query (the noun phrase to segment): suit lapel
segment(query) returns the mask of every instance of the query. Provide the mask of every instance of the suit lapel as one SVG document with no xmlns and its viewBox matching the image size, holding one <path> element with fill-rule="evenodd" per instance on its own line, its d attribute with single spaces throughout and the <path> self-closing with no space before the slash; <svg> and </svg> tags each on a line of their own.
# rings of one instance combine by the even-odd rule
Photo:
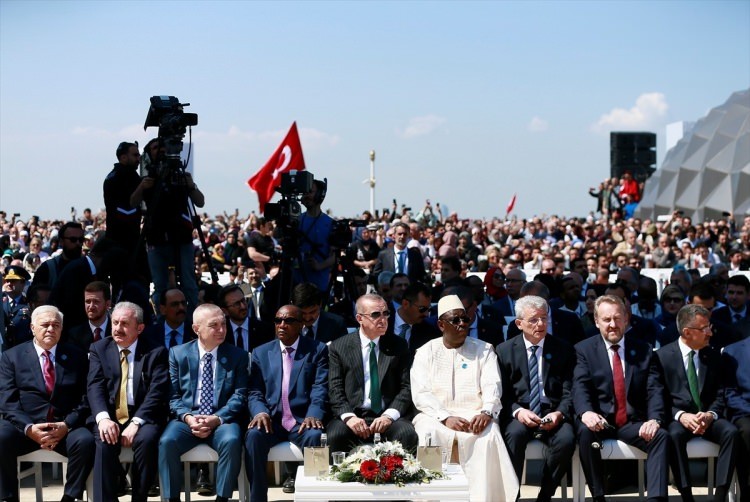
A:
<svg viewBox="0 0 750 502">
<path fill-rule="evenodd" d="M 27 346 L 27 356 L 29 361 L 33 364 L 35 364 L 36 371 L 33 370 L 36 387 L 44 393 L 46 394 L 46 389 L 44 381 L 44 377 L 42 372 L 42 368 L 40 364 L 40 359 L 35 349 L 34 343 L 33 342 Z M 57 376 L 56 379 L 57 382 Z"/>
<path fill-rule="evenodd" d="M 226 366 L 228 359 L 221 345 L 219 345 L 217 352 L 217 356 L 214 386 L 215 398 L 218 398 L 217 402 L 221 403 L 226 401 L 225 400 L 222 394 L 224 385 L 223 385 L 226 381 Z"/>
<path fill-rule="evenodd" d="M 614 387 L 613 372 L 608 353 L 608 347 L 604 342 L 600 335 L 597 335 L 598 337 L 596 345 L 595 353 L 597 361 L 596 360 L 596 366 L 605 370 L 604 371 L 607 387 L 611 392 L 614 400 Z"/>
<path fill-rule="evenodd" d="M 513 339 L 514 348 L 513 353 L 514 353 L 515 363 L 516 367 L 520 370 L 525 387 L 525 395 L 528 396 L 530 391 L 530 381 L 528 367 L 528 362 L 526 349 L 522 333 L 517 336 Z"/>
<path fill-rule="evenodd" d="M 385 375 L 389 368 L 393 359 L 392 348 L 388 342 L 388 340 L 383 339 L 386 337 L 381 337 L 379 343 L 379 348 L 380 348 L 378 360 L 378 374 L 382 389 L 382 383 L 384 379 Z"/>
<path fill-rule="evenodd" d="M 356 397 L 361 402 L 364 392 L 364 374 L 363 361 L 360 343 L 360 336 L 358 335 L 351 337 L 351 342 L 347 348 L 347 357 L 353 361 L 354 375 L 354 383 L 356 391 Z"/>
<path fill-rule="evenodd" d="M 119 358 L 119 351 L 117 346 L 111 338 L 108 342 L 103 342 L 108 344 L 105 354 L 106 362 L 112 369 L 112 374 L 120 375 L 116 382 L 114 382 L 115 386 L 113 390 L 116 392 L 120 388 L 121 382 L 121 372 Z"/>
<path fill-rule="evenodd" d="M 134 357 L 133 378 L 133 397 L 135 402 L 138 402 L 138 391 L 140 387 L 141 382 L 141 378 L 143 374 L 143 369 L 145 346 L 143 342 L 142 342 L 137 345 L 136 349 L 136 353 Z"/>
<path fill-rule="evenodd" d="M 625 381 L 626 389 L 629 389 L 635 369 L 636 363 L 635 359 L 637 355 L 635 349 L 630 347 L 631 344 L 626 336 L 623 346 L 625 358 Z"/>
<path fill-rule="evenodd" d="M 702 393 L 706 379 L 708 371 L 707 361 L 709 348 L 707 347 L 699 351 L 699 368 L 698 372 L 699 382 L 699 393 Z"/>
<path fill-rule="evenodd" d="M 545 337 L 542 353 L 541 363 L 542 367 L 542 378 L 543 386 L 546 390 L 546 386 L 550 368 L 550 364 L 554 353 L 554 346 L 553 337 Z"/>
<path fill-rule="evenodd" d="M 197 388 L 199 380 L 199 354 L 198 345 L 196 341 L 190 348 L 190 352 L 188 355 L 187 359 L 189 371 L 189 385 L 191 386 L 192 398 L 193 400 L 197 394 Z"/>
<path fill-rule="evenodd" d="M 64 381 L 65 371 L 65 366 L 59 363 L 64 360 L 68 357 L 65 351 L 58 346 L 57 353 L 55 359 L 55 385 L 53 388 L 53 395 L 58 384 L 60 384 Z"/>
<path fill-rule="evenodd" d="M 300 342 L 297 349 L 293 354 L 293 363 L 289 381 L 289 387 L 290 389 L 294 387 L 301 371 L 308 353 L 308 344 L 300 336 Z M 277 343 L 277 348 L 279 347 Z M 280 354 L 280 347 L 279 352 Z"/>
<path fill-rule="evenodd" d="M 281 391 L 283 383 L 283 357 L 285 357 L 281 352 L 280 345 L 276 342 L 267 353 L 267 363 L 269 368 L 276 369 L 275 378 L 270 382 L 272 382 L 270 390 L 270 398 L 269 402 L 280 402 Z M 300 345 L 301 343 L 301 336 L 300 338 Z"/>
</svg>

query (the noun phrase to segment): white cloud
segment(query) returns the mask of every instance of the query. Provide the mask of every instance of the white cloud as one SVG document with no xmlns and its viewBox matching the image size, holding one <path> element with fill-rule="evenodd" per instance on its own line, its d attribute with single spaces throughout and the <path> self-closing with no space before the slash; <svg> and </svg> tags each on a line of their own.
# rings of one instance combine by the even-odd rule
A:
<svg viewBox="0 0 750 502">
<path fill-rule="evenodd" d="M 408 139 L 429 134 L 436 130 L 441 125 L 446 122 L 445 118 L 433 114 L 410 119 L 409 124 L 403 131 L 397 129 L 397 134 L 403 138 Z"/>
<path fill-rule="evenodd" d="M 591 130 L 598 133 L 604 133 L 615 130 L 631 130 L 652 128 L 660 123 L 658 122 L 665 117 L 668 107 L 664 93 L 653 92 L 655 93 L 644 93 L 637 98 L 635 105 L 629 109 L 619 108 L 614 108 L 608 113 L 602 115 L 596 123 L 591 126 Z"/>
<path fill-rule="evenodd" d="M 543 132 L 549 129 L 549 125 L 548 121 L 536 116 L 534 116 L 531 120 L 527 127 L 528 130 L 532 132 Z"/>
</svg>

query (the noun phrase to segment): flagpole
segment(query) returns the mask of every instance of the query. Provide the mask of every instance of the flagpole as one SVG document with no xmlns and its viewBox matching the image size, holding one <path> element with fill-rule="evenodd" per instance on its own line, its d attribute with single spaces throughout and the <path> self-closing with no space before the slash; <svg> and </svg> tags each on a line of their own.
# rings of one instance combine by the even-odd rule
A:
<svg viewBox="0 0 750 502">
<path fill-rule="evenodd" d="M 375 185 L 376 183 L 374 171 L 375 157 L 375 151 L 371 150 L 369 153 L 370 163 L 370 178 L 365 182 L 368 182 L 370 187 L 370 212 L 373 216 L 375 213 Z"/>
</svg>

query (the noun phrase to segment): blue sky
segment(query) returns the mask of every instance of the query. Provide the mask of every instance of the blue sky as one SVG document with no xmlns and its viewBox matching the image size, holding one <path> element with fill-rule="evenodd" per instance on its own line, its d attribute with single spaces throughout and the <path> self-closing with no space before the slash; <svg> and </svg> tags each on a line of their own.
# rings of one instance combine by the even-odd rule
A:
<svg viewBox="0 0 750 502">
<path fill-rule="evenodd" d="M 115 161 L 115 146 L 122 140 L 145 141 L 157 132 L 142 130 L 151 95 L 168 94 L 193 105 L 187 110 L 199 114 L 199 125 L 193 129 L 195 178 L 206 196 L 208 212 L 257 210 L 257 198 L 244 182 L 263 165 L 296 119 L 308 170 L 330 181 L 325 207 L 338 216 L 352 216 L 369 207 L 369 189 L 361 181 L 369 176 L 369 150 L 376 149 L 376 207 L 389 207 L 392 197 L 418 210 L 429 197 L 465 217 L 501 216 L 510 197 L 517 191 L 516 213 L 523 217 L 546 214 L 585 215 L 595 204 L 586 192 L 609 174 L 609 131 L 642 130 L 657 132 L 659 163 L 664 159 L 664 126 L 678 120 L 696 121 L 736 91 L 750 87 L 750 1 L 363 2 L 34 1 L 0 0 L 0 209 L 28 216 L 65 217 L 71 206 L 102 208 L 101 183 Z"/>
</svg>

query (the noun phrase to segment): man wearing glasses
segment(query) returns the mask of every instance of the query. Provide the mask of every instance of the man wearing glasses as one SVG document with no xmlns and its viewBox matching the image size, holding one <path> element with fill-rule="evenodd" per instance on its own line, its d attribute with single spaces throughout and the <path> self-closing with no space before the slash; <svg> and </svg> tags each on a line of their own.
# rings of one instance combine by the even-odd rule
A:
<svg viewBox="0 0 750 502">
<path fill-rule="evenodd" d="M 332 342 L 329 348 L 329 393 L 333 417 L 327 426 L 329 443 L 333 451 L 348 451 L 360 444 L 371 441 L 374 434 L 379 432 L 383 440 L 399 440 L 406 449 L 414 450 L 417 444 L 417 436 L 411 421 L 413 411 L 409 372 L 411 357 L 407 342 L 398 336 L 383 336 L 388 330 L 389 306 L 381 296 L 367 294 L 360 297 L 356 304 L 359 331 L 342 337 Z"/>
<path fill-rule="evenodd" d="M 403 296 L 401 307 L 391 312 L 387 333 L 403 338 L 408 344 L 412 354 L 427 341 L 439 337 L 440 333 L 433 324 L 425 321 L 429 315 L 431 304 L 429 287 L 418 282 L 408 286 Z"/>
<path fill-rule="evenodd" d="M 376 277 L 382 272 L 387 271 L 395 273 L 402 273 L 407 275 L 412 283 L 416 281 L 424 281 L 426 274 L 422 254 L 418 247 L 406 248 L 410 233 L 409 228 L 405 223 L 400 222 L 393 225 L 393 231 L 394 245 L 392 248 L 388 247 L 380 252 L 372 273 Z"/>
<path fill-rule="evenodd" d="M 438 445 L 447 448 L 451 458 L 458 460 L 469 480 L 471 500 L 515 500 L 519 489 L 518 481 L 501 435 L 497 420 L 501 407 L 501 381 L 494 349 L 490 344 L 467 336 L 470 320 L 458 295 L 447 295 L 438 302 L 438 326 L 443 336 L 430 341 L 417 350 L 411 371 L 412 397 L 418 413 L 414 419 L 414 426 L 420 436 L 430 433 Z"/>
<path fill-rule="evenodd" d="M 32 286 L 39 285 L 46 285 L 50 288 L 54 287 L 57 279 L 68 264 L 82 256 L 82 251 L 84 231 L 80 223 L 74 222 L 67 222 L 58 231 L 61 253 L 55 257 L 45 261 L 38 268 L 33 277 Z"/>
<path fill-rule="evenodd" d="M 667 414 L 671 418 L 668 429 L 673 448 L 671 457 L 674 480 L 684 502 L 690 502 L 694 500 L 691 488 L 692 483 L 687 452 L 687 444 L 693 437 L 701 437 L 720 445 L 716 474 L 716 487 L 713 500 L 723 502 L 726 498 L 734 471 L 736 455 L 739 445 L 737 428 L 723 418 L 724 406 L 723 391 L 720 387 L 721 359 L 720 351 L 708 345 L 712 334 L 709 311 L 698 305 L 685 305 L 677 314 L 677 323 L 680 336 L 678 340 L 664 346 L 655 353 L 659 375 L 665 388 Z"/>
<path fill-rule="evenodd" d="M 513 462 L 516 474 L 520 478 L 523 470 L 526 447 L 530 439 L 539 439 L 547 445 L 538 502 L 550 501 L 570 464 L 575 447 L 575 435 L 572 424 L 572 400 L 571 391 L 573 371 L 576 360 L 574 348 L 559 337 L 547 336 L 548 304 L 543 298 L 536 296 L 527 296 L 518 300 L 515 307 L 517 315 L 515 322 L 522 334 L 496 347 L 502 382 L 502 409 L 500 413 L 500 426 Z"/>
<path fill-rule="evenodd" d="M 254 350 L 252 356 L 248 403 L 251 420 L 245 439 L 245 467 L 251 490 L 251 500 L 255 502 L 267 500 L 268 494 L 266 467 L 269 449 L 283 441 L 291 441 L 301 449 L 320 445 L 324 417 L 328 402 L 328 349 L 325 344 L 309 336 L 300 336 L 303 324 L 301 311 L 297 306 L 287 305 L 279 309 L 274 319 L 276 338 Z M 282 488 L 285 493 L 294 493 L 294 470 L 290 470 Z"/>
<path fill-rule="evenodd" d="M 248 352 L 273 339 L 272 331 L 267 323 L 256 318 L 248 307 L 248 301 L 239 285 L 226 285 L 218 294 L 218 304 L 226 315 L 227 329 L 225 344 L 234 345 Z"/>
</svg>

